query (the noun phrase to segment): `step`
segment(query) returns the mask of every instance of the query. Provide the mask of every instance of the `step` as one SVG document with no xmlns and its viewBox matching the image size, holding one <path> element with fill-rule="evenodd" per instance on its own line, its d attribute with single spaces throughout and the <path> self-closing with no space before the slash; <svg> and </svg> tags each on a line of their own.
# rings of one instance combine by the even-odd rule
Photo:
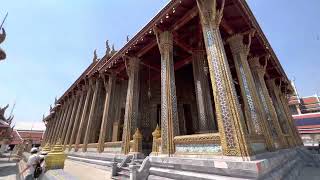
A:
<svg viewBox="0 0 320 180">
<path fill-rule="evenodd" d="M 194 172 L 178 170 L 170 169 L 159 168 L 155 167 L 151 167 L 150 170 L 150 174 L 151 178 L 162 177 L 172 179 L 179 179 L 190 180 L 194 179 L 201 180 L 217 180 L 215 179 L 224 180 L 245 180 L 242 178 L 229 177 L 227 176 L 218 175 L 203 173 Z"/>
<path fill-rule="evenodd" d="M 121 176 L 130 177 L 130 172 L 128 171 L 120 171 L 119 173 L 118 171 L 118 176 Z"/>
<path fill-rule="evenodd" d="M 111 167 L 113 163 L 114 162 L 108 161 L 93 159 L 84 158 L 72 156 L 68 156 L 68 159 L 75 161 L 85 162 L 90 164 L 94 164 L 98 165 Z"/>
<path fill-rule="evenodd" d="M 131 178 L 124 176 L 113 176 L 112 179 L 117 180 L 128 180 Z"/>
<path fill-rule="evenodd" d="M 149 175 L 148 178 L 148 180 L 174 180 L 176 179 L 167 178 L 159 176 L 153 175 Z"/>
<path fill-rule="evenodd" d="M 121 171 L 125 171 L 129 172 L 130 171 L 129 167 L 121 167 L 121 169 L 120 167 Z"/>
</svg>

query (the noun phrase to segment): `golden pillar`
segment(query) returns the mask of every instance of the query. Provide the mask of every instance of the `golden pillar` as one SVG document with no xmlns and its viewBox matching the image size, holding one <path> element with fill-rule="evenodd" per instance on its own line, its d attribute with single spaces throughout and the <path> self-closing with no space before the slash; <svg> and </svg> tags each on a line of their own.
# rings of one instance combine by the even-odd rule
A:
<svg viewBox="0 0 320 180">
<path fill-rule="evenodd" d="M 197 3 L 201 20 L 202 30 L 206 47 L 207 57 L 215 104 L 218 127 L 220 135 L 223 154 L 229 156 L 238 156 L 247 157 L 253 155 L 251 148 L 245 134 L 246 130 L 246 126 L 243 122 L 240 107 L 235 90 L 228 62 L 226 56 L 219 28 L 223 13 L 223 9 L 217 10 L 216 7 L 216 0 L 197 0 Z M 222 8 L 225 6 L 222 3 Z"/>
<path fill-rule="evenodd" d="M 113 91 L 115 84 L 115 79 L 114 75 L 110 75 L 107 83 L 106 77 L 102 78 L 104 79 L 105 93 L 105 98 L 103 114 L 102 121 L 100 129 L 99 139 L 98 144 L 99 142 L 99 151 L 102 152 L 104 151 L 104 145 L 106 138 L 106 134 L 110 134 L 110 133 L 112 130 L 112 119 L 110 119 L 110 114 L 112 110 L 111 98 L 112 98 Z"/>
<path fill-rule="evenodd" d="M 73 125 L 71 136 L 69 142 L 68 141 L 69 146 L 69 150 L 71 150 L 71 147 L 74 142 L 75 144 L 76 135 L 77 135 L 76 131 L 77 132 L 79 128 L 79 126 L 82 107 L 84 102 L 83 101 L 85 97 L 85 91 L 86 90 L 82 89 L 80 91 L 80 99 L 78 105 L 76 114 L 74 122 L 74 127 Z"/>
<path fill-rule="evenodd" d="M 58 134 L 59 128 L 60 123 L 61 125 L 61 121 L 63 117 L 66 110 L 67 103 L 65 102 L 64 101 L 60 108 L 60 114 L 58 118 L 57 116 L 55 128 L 53 135 L 52 142 L 49 143 L 54 144 L 57 140 L 59 138 Z"/>
<path fill-rule="evenodd" d="M 156 35 L 159 49 L 161 56 L 161 139 L 162 137 L 161 153 L 164 154 L 171 155 L 175 153 L 175 148 L 173 140 L 176 135 L 179 135 L 179 125 L 177 109 L 177 103 L 176 90 L 173 59 L 173 37 L 172 32 L 167 31 L 161 32 L 156 29 L 154 31 Z"/>
<path fill-rule="evenodd" d="M 82 112 L 81 118 L 79 126 L 77 133 L 75 145 L 75 150 L 78 150 L 78 147 L 80 143 L 82 134 L 83 132 L 87 115 L 88 108 L 89 106 L 92 88 L 91 86 L 91 82 L 89 82 L 89 86 L 86 88 L 88 88 L 86 97 Z"/>
<path fill-rule="evenodd" d="M 89 116 L 85 133 L 83 147 L 83 152 L 86 152 L 87 150 L 87 146 L 89 142 L 90 136 L 92 134 L 91 131 L 93 130 L 92 126 L 94 119 L 95 111 L 96 111 L 98 91 L 100 86 L 100 81 L 101 80 L 97 79 L 95 81 L 94 91 L 91 105 L 90 109 Z"/>
<path fill-rule="evenodd" d="M 267 122 L 266 118 L 263 113 L 263 108 L 260 102 L 261 102 L 258 96 L 257 92 L 257 88 L 250 68 L 248 62 L 248 57 L 250 50 L 251 43 L 251 39 L 253 35 L 253 31 L 248 34 L 248 44 L 244 44 L 244 36 L 241 34 L 236 34 L 227 39 L 228 44 L 229 43 L 230 47 L 233 57 L 236 71 L 244 104 L 244 112 L 246 119 L 246 121 L 249 126 L 249 133 L 251 137 L 258 135 L 263 135 L 266 143 L 266 146 L 271 152 L 274 148 L 270 130 L 267 126 Z"/>
<path fill-rule="evenodd" d="M 46 143 L 50 143 L 52 132 L 54 128 L 55 121 L 55 117 L 57 115 L 54 115 L 54 117 L 49 121 L 50 125 L 50 127 L 47 138 L 46 139 Z"/>
<path fill-rule="evenodd" d="M 63 124 L 63 128 L 62 128 L 63 130 L 61 136 L 61 141 L 64 145 L 64 142 L 66 138 L 66 132 L 67 134 L 68 126 L 70 121 L 70 117 L 72 112 L 74 108 L 76 103 L 76 99 L 73 93 L 71 99 L 71 100 L 67 115 L 66 116 L 65 120 Z"/>
<path fill-rule="evenodd" d="M 293 136 L 292 130 L 290 128 L 288 123 L 287 116 L 281 102 L 280 95 L 281 92 L 279 88 L 276 84 L 275 79 L 271 79 L 267 81 L 270 91 L 272 100 L 275 107 L 275 109 L 278 115 L 278 118 L 281 129 L 284 134 L 286 141 L 287 148 L 288 147 L 294 147 L 295 145 L 292 138 Z"/>
<path fill-rule="evenodd" d="M 294 120 L 292 116 L 291 112 L 289 108 L 288 100 L 285 96 L 285 94 L 281 93 L 280 96 L 281 101 L 283 105 L 287 118 L 289 126 L 292 132 L 295 145 L 298 146 L 303 145 L 300 135 L 297 129 L 294 124 Z"/>
<path fill-rule="evenodd" d="M 80 96 L 81 91 L 77 91 L 75 95 L 74 103 L 73 106 L 71 114 L 68 125 L 67 130 L 64 141 L 64 144 L 63 142 L 64 147 L 68 144 L 70 140 L 71 134 L 72 129 L 76 126 L 74 126 L 75 113 L 77 112 L 75 112 L 78 106 L 79 101 L 81 94 Z"/>
<path fill-rule="evenodd" d="M 53 119 L 54 119 L 52 116 L 51 118 L 47 120 L 46 128 L 45 133 L 43 140 L 43 144 L 45 144 L 49 142 L 50 132 L 52 131 L 52 127 Z"/>
<path fill-rule="evenodd" d="M 267 56 L 265 60 L 265 64 L 263 67 L 260 63 L 258 57 L 255 57 L 249 60 L 249 61 L 254 79 L 256 83 L 256 85 L 260 99 L 262 103 L 264 112 L 267 120 L 267 126 L 270 130 L 273 141 L 274 146 L 277 150 L 279 148 L 283 148 L 287 147 L 285 138 L 282 133 L 277 114 L 276 113 L 275 108 L 272 103 L 272 100 L 269 94 L 264 77 L 266 72 L 266 69 L 267 61 L 269 57 Z"/>
<path fill-rule="evenodd" d="M 63 126 L 66 120 L 67 115 L 69 111 L 71 104 L 71 99 L 68 99 L 66 103 L 65 110 L 65 111 L 61 119 L 60 120 L 57 133 L 57 140 L 59 137 L 61 141 L 63 129 L 64 126 Z"/>
<path fill-rule="evenodd" d="M 137 128 L 137 123 L 139 108 L 138 109 L 139 101 L 139 91 L 140 87 L 139 78 L 139 64 L 140 60 L 136 57 L 129 57 L 128 62 L 127 73 L 129 77 L 128 85 L 127 90 L 126 103 L 124 121 L 124 125 L 122 139 L 123 142 L 122 147 L 122 153 L 127 154 L 129 153 L 130 149 L 130 143 L 132 135 L 134 132 L 135 128 Z"/>
</svg>

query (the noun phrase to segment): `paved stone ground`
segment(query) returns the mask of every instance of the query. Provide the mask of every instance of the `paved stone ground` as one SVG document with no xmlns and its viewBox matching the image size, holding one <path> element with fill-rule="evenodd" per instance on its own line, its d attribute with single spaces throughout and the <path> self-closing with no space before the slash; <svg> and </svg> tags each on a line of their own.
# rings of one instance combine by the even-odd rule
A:
<svg viewBox="0 0 320 180">
<path fill-rule="evenodd" d="M 298 179 L 301 180 L 319 180 L 320 178 L 320 168 L 310 167 L 306 167 L 302 170 L 301 174 Z"/>
<path fill-rule="evenodd" d="M 94 166 L 87 163 L 73 161 L 71 160 L 66 160 L 65 164 L 65 168 L 64 171 L 77 178 L 80 180 L 90 180 L 95 179 L 100 180 L 106 180 L 111 179 L 111 172 L 97 168 Z M 21 179 L 17 176 L 18 170 L 17 162 L 13 159 L 12 158 L 9 162 L 7 157 L 3 158 L 0 158 L 0 180 L 19 180 Z M 309 167 L 305 167 L 302 171 L 300 176 L 296 179 L 301 180 L 319 180 L 320 178 L 320 168 Z"/>
<path fill-rule="evenodd" d="M 0 180 L 18 180 L 21 178 L 18 178 L 17 173 L 18 175 L 18 170 L 17 161 L 12 159 L 9 162 L 7 157 L 4 158 L 0 158 Z"/>
<path fill-rule="evenodd" d="M 111 172 L 109 171 L 104 170 L 96 168 L 93 166 L 86 163 L 75 162 L 75 161 L 70 160 L 66 160 L 65 163 L 64 171 L 77 178 L 80 180 L 90 180 L 94 179 L 99 180 L 106 180 L 111 179 Z"/>
</svg>

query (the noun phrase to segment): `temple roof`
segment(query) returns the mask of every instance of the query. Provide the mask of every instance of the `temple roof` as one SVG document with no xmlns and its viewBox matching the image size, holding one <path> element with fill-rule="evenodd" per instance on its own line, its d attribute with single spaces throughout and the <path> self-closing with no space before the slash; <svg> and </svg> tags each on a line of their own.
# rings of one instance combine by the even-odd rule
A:
<svg viewBox="0 0 320 180">
<path fill-rule="evenodd" d="M 293 115 L 294 122 L 296 126 L 298 129 L 299 133 L 303 134 L 307 134 L 320 133 L 320 113 L 309 113 L 307 114 Z"/>
<path fill-rule="evenodd" d="M 71 94 L 76 89 L 78 84 L 84 84 L 84 79 L 95 74 L 112 72 L 121 78 L 126 78 L 125 67 L 124 61 L 126 56 L 138 56 L 136 57 L 148 56 L 148 53 L 154 53 L 158 54 L 156 38 L 152 31 L 154 27 L 171 30 L 178 34 L 177 32 L 182 31 L 184 27 L 191 23 L 195 23 L 199 19 L 198 14 L 198 9 L 195 0 L 171 0 L 162 10 L 129 41 L 116 53 L 111 57 L 103 57 L 101 60 L 92 62 L 90 65 L 82 74 L 59 99 L 58 102 L 62 103 L 64 98 Z M 252 29 L 256 29 L 256 34 L 252 40 L 252 48 L 251 52 L 254 55 L 262 56 L 266 54 L 271 54 L 271 59 L 267 67 L 268 74 L 270 74 L 270 78 L 279 78 L 288 89 L 293 92 L 292 87 L 279 61 L 269 43 L 266 37 L 262 31 L 254 16 L 245 0 L 226 0 L 223 17 L 220 28 L 221 34 L 224 38 L 228 37 L 236 33 L 241 33 L 246 32 Z M 188 45 L 181 43 L 179 45 L 179 39 L 175 39 L 175 42 L 179 50 L 188 53 Z M 153 69 L 157 69 L 159 67 L 148 59 L 141 63 L 143 63 Z M 222 1 L 218 0 L 218 8 L 221 2 Z"/>
</svg>

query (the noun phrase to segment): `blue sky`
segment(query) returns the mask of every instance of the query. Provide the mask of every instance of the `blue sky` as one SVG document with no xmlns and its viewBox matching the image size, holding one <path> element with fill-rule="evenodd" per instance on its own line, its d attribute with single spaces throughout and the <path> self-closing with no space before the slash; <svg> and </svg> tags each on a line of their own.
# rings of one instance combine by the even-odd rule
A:
<svg viewBox="0 0 320 180">
<path fill-rule="evenodd" d="M 0 18 L 4 17 L 8 10 L 9 15 L 4 26 L 7 32 L 7 39 L 1 46 L 7 53 L 7 60 L 0 63 L 0 105 L 3 106 L 8 103 L 12 104 L 16 102 L 14 112 L 16 125 L 26 129 L 31 124 L 41 128 L 42 113 L 48 112 L 49 105 L 53 103 L 55 96 L 59 97 L 74 81 L 91 62 L 94 49 L 97 49 L 99 57 L 103 56 L 105 49 L 105 40 L 109 39 L 118 50 L 124 44 L 127 35 L 132 36 L 150 20 L 169 0 L 121 0 L 97 0 L 93 1 L 85 0 L 72 1 L 58 0 L 3 0 L 0 6 Z M 298 89 L 301 95 L 312 95 L 318 92 L 320 95 L 320 77 L 317 72 L 320 65 L 318 54 L 320 48 L 320 14 L 318 10 L 320 6 L 320 0 L 309 0 L 305 2 L 294 0 L 270 0 L 266 1 L 248 0 L 250 6 L 263 30 L 275 51 L 289 78 L 295 78 Z"/>
</svg>

